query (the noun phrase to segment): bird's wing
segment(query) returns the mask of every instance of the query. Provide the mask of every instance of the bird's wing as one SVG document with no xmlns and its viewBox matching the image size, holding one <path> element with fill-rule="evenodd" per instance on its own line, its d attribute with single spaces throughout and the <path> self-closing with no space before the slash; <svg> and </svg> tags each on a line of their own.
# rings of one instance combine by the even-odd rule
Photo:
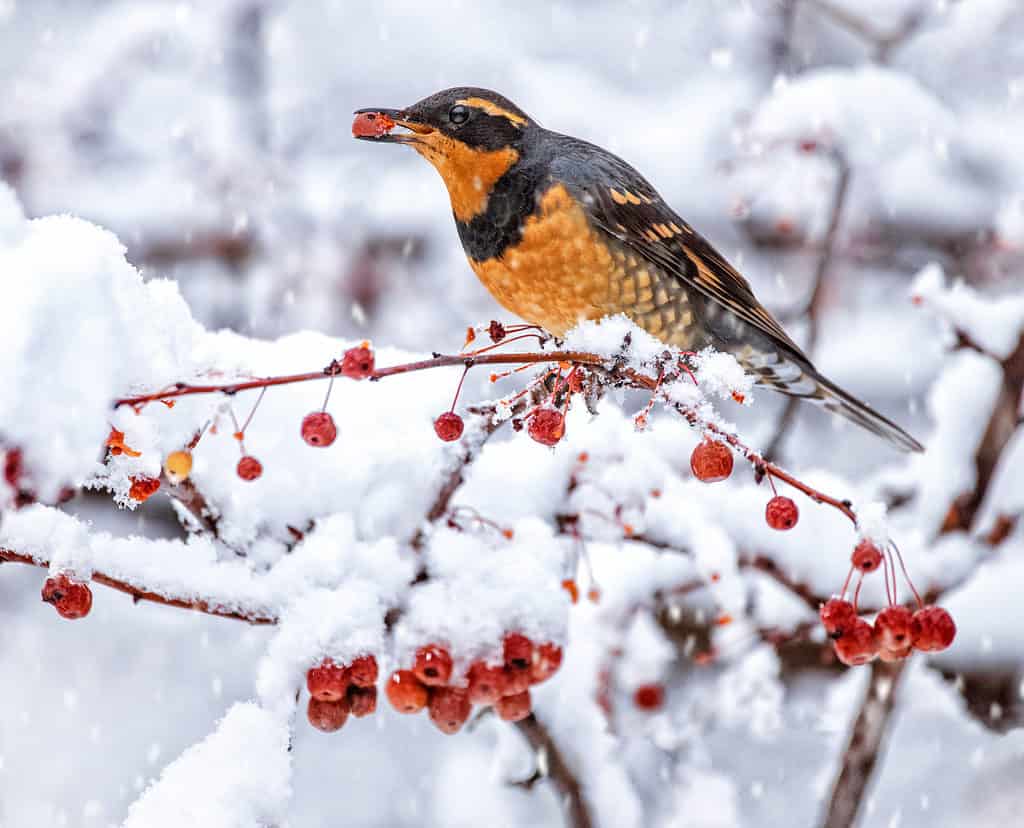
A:
<svg viewBox="0 0 1024 828">
<path fill-rule="evenodd" d="M 807 357 L 754 295 L 749 284 L 714 247 L 668 206 L 651 185 L 632 167 L 612 154 L 591 145 L 577 142 L 586 147 L 587 152 L 567 152 L 552 163 L 552 174 L 570 189 L 585 209 L 592 224 L 629 247 L 645 259 L 681 279 L 707 297 L 722 305 L 755 328 L 779 343 L 799 358 L 807 361 Z"/>
</svg>

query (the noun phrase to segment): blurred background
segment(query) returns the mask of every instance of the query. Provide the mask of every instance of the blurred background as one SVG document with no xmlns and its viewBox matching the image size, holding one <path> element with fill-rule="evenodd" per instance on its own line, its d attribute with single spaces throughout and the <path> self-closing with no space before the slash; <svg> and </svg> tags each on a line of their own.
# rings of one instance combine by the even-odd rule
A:
<svg viewBox="0 0 1024 828">
<path fill-rule="evenodd" d="M 506 317 L 471 274 L 457 241 L 446 193 L 434 170 L 407 149 L 352 141 L 351 111 L 362 106 L 402 107 L 447 86 L 474 85 L 499 90 L 546 127 L 598 143 L 634 163 L 673 206 L 744 271 L 757 293 L 830 376 L 922 436 L 928 435 L 927 390 L 941 368 L 946 346 L 933 320 L 913 311 L 908 295 L 912 278 L 930 262 L 992 296 L 1020 294 L 1024 261 L 1024 11 L 1019 0 L 645 0 L 501 3 L 316 0 L 211 0 L 207 2 L 119 2 L 115 0 L 0 0 L 0 177 L 16 190 L 29 216 L 70 212 L 111 229 L 146 276 L 175 278 L 199 321 L 268 339 L 303 328 L 425 351 L 457 349 L 466 326 Z M 248 697 L 265 632 L 158 608 L 95 607 L 110 629 L 137 624 L 131 640 L 51 624 L 25 573 L 4 572 L 0 584 L 1 654 L 0 826 L 116 824 L 150 776 L 208 730 L 233 699 Z M 504 788 L 484 772 L 498 735 L 443 741 L 424 723 L 377 716 L 379 732 L 355 732 L 347 747 L 302 731 L 294 825 L 476 825 L 559 824 L 553 794 Z M 949 745 L 965 764 L 998 756 L 987 778 L 993 788 L 900 795 L 912 773 L 896 771 L 863 825 L 994 825 L 1014 806 L 999 798 L 1024 778 L 1024 742 L 995 747 L 991 730 L 960 714 Z M 856 478 L 879 471 L 892 458 L 863 436 L 776 400 L 760 401 L 743 425 L 751 440 L 792 465 L 820 464 Z M 810 825 L 827 779 L 816 779 L 816 752 L 794 774 L 816 792 L 804 805 L 778 798 L 778 814 L 794 807 L 792 822 L 760 821 L 767 778 L 740 769 L 722 816 L 677 825 Z M 1010 651 L 991 675 L 1003 729 L 1020 703 L 1019 656 Z M 174 532 L 171 523 L 151 515 L 122 518 L 118 531 Z M 490 793 L 456 808 L 467 779 Z M 930 752 L 920 735 L 909 765 Z M 798 690 L 792 720 L 805 721 Z M 993 808 L 991 822 L 963 820 Z"/>
</svg>

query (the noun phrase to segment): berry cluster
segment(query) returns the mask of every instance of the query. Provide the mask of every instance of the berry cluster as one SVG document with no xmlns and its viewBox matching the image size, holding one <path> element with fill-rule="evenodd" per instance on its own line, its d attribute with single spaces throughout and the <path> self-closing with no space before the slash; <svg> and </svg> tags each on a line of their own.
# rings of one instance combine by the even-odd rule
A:
<svg viewBox="0 0 1024 828">
<path fill-rule="evenodd" d="M 726 443 L 706 438 L 691 452 L 690 465 L 693 475 L 699 480 L 710 483 L 723 481 L 732 474 L 734 463 L 733 452 Z M 769 482 L 773 490 L 773 496 L 766 505 L 765 518 L 767 525 L 776 530 L 783 531 L 791 529 L 798 523 L 799 511 L 795 502 L 790 498 L 774 493 L 774 483 L 769 476 Z"/>
<path fill-rule="evenodd" d="M 328 658 L 307 672 L 306 682 L 310 697 L 307 709 L 307 717 L 311 725 L 324 732 L 334 732 L 343 727 L 350 714 L 358 718 L 370 715 L 376 712 L 378 667 L 375 655 L 362 655 L 347 665 L 340 665 Z"/>
<path fill-rule="evenodd" d="M 59 573 L 47 578 L 41 592 L 42 601 L 53 605 L 61 617 L 72 620 L 85 617 L 90 611 L 92 604 L 92 592 L 87 583 L 72 580 L 66 573 Z"/>
<path fill-rule="evenodd" d="M 386 692 L 393 707 L 400 713 L 413 714 L 427 708 L 431 720 L 439 730 L 447 734 L 457 733 L 469 718 L 474 705 L 493 706 L 496 713 L 505 721 L 515 722 L 527 717 L 533 709 L 529 687 L 547 680 L 560 668 L 563 649 L 550 642 L 536 644 L 519 632 L 505 635 L 503 643 L 503 661 L 501 665 L 490 665 L 483 661 L 476 661 L 470 666 L 461 682 L 452 683 L 454 667 L 450 653 L 443 647 L 433 644 L 422 647 L 416 652 L 412 669 L 398 670 L 389 679 Z"/>
<path fill-rule="evenodd" d="M 820 616 L 823 626 L 833 641 L 833 648 L 840 661 L 851 666 L 866 664 L 877 658 L 890 662 L 906 658 L 915 650 L 932 652 L 944 650 L 952 644 L 956 634 L 956 625 L 947 610 L 937 606 L 924 604 L 908 577 L 907 582 L 917 601 L 916 612 L 896 602 L 895 568 L 897 558 L 906 576 L 898 550 L 891 543 L 884 552 L 868 539 L 862 539 L 851 553 L 851 568 L 841 595 L 828 601 L 821 607 Z M 857 600 L 864 576 L 881 568 L 885 577 L 888 606 L 880 611 L 872 624 L 858 615 Z M 854 571 L 860 574 L 852 602 L 844 598 Z"/>
</svg>

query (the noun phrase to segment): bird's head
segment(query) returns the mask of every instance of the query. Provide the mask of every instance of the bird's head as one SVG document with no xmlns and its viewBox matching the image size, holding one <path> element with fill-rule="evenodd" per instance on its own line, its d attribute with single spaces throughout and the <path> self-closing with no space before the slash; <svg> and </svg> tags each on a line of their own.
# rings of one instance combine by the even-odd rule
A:
<svg viewBox="0 0 1024 828">
<path fill-rule="evenodd" d="M 495 182 L 520 160 L 528 135 L 538 126 L 513 103 L 495 92 L 473 87 L 457 87 L 438 92 L 404 109 L 366 108 L 357 110 L 353 131 L 354 137 L 375 142 L 408 144 L 431 163 L 439 172 L 448 188 L 456 218 L 466 222 L 486 208 L 487 197 Z"/>
</svg>

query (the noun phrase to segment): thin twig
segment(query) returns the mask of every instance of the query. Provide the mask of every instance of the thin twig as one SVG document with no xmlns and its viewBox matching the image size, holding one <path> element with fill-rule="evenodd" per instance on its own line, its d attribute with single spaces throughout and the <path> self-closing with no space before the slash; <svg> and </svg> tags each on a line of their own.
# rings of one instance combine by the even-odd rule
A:
<svg viewBox="0 0 1024 828">
<path fill-rule="evenodd" d="M 90 580 L 131 596 L 134 602 L 145 601 L 178 608 L 188 609 L 215 616 L 240 620 L 255 625 L 263 625 L 276 624 L 278 620 L 277 616 L 234 610 L 199 599 L 189 599 L 164 596 L 130 584 L 122 580 L 108 576 L 100 572 L 93 572 Z M 50 562 L 41 558 L 20 553 L 0 547 L 0 561 L 21 563 L 46 569 L 50 566 Z"/>
<path fill-rule="evenodd" d="M 579 782 L 565 760 L 560 750 L 548 731 L 534 714 L 516 723 L 518 728 L 536 753 L 544 755 L 547 768 L 547 776 L 555 786 L 564 801 L 567 812 L 566 816 L 568 828 L 591 828 L 593 822 Z"/>
</svg>

